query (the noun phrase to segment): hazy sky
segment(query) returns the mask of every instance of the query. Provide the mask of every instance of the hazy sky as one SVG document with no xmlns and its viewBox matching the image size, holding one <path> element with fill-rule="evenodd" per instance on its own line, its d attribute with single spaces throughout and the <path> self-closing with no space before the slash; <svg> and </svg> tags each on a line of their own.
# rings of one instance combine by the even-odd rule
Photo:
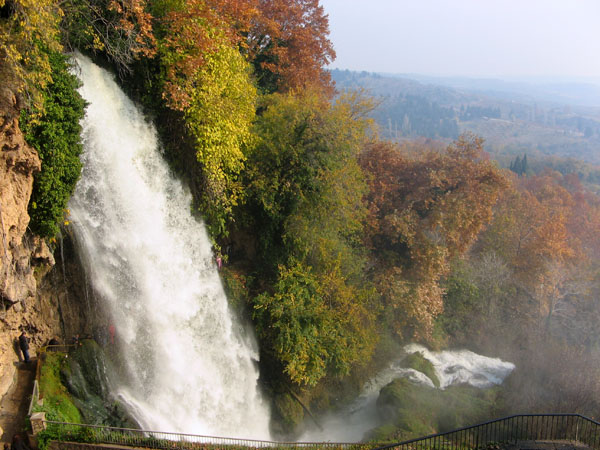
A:
<svg viewBox="0 0 600 450">
<path fill-rule="evenodd" d="M 458 75 L 496 77 L 517 76 L 563 76 L 600 77 L 600 0 L 321 0 L 330 21 L 330 34 L 337 56 L 332 68 L 394 73 L 416 73 L 430 75 Z"/>
</svg>

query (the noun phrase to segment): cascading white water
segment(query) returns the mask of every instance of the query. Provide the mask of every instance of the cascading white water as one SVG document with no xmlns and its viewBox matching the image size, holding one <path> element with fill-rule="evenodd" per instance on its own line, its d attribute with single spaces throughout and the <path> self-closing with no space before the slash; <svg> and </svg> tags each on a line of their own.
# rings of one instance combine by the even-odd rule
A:
<svg viewBox="0 0 600 450">
<path fill-rule="evenodd" d="M 359 397 L 346 409 L 337 414 L 330 414 L 322 419 L 322 429 L 311 428 L 302 436 L 302 440 L 316 441 L 323 440 L 330 440 L 336 442 L 357 442 L 362 440 L 366 432 L 380 425 L 376 404 L 381 389 L 394 380 L 400 378 L 407 378 L 413 383 L 435 388 L 434 384 L 428 376 L 414 369 L 403 367 L 403 360 L 407 354 L 419 352 L 433 364 L 442 389 L 452 385 L 465 383 L 480 388 L 485 388 L 497 384 L 501 384 L 505 377 L 515 368 L 514 364 L 495 358 L 486 357 L 467 350 L 452 350 L 433 352 L 418 344 L 409 344 L 403 350 L 407 353 L 391 364 L 366 383 Z"/>
<path fill-rule="evenodd" d="M 498 358 L 492 358 L 483 356 L 468 350 L 460 350 L 433 352 L 423 346 L 416 344 L 411 344 L 405 347 L 406 353 L 414 353 L 418 352 L 422 354 L 424 358 L 430 361 L 434 367 L 442 389 L 451 385 L 465 383 L 473 386 L 482 388 L 489 387 L 495 384 L 501 384 L 504 379 L 515 367 L 512 363 L 503 361 Z"/>
<path fill-rule="evenodd" d="M 69 205 L 76 237 L 88 267 L 91 284 L 110 311 L 128 374 L 126 382 L 116 388 L 117 393 L 145 429 L 248 438 L 269 439 L 269 411 L 258 390 L 257 349 L 253 336 L 232 318 L 212 255 L 211 247 L 205 228 L 190 213 L 191 198 L 179 182 L 173 178 L 161 156 L 155 131 L 107 73 L 88 59 L 76 54 L 77 72 L 83 84 L 79 92 L 89 104 L 83 122 L 83 172 Z"/>
</svg>

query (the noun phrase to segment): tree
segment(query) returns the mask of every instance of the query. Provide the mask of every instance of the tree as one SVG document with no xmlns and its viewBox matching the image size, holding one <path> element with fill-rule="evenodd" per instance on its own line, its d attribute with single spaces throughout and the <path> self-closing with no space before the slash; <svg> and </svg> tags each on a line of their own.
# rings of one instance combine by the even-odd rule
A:
<svg viewBox="0 0 600 450">
<path fill-rule="evenodd" d="M 374 328 L 373 290 L 364 281 L 365 256 L 361 246 L 366 207 L 363 198 L 366 188 L 363 175 L 357 164 L 356 158 L 365 140 L 369 121 L 365 116 L 371 105 L 355 95 L 341 97 L 333 105 L 323 97 L 320 91 L 309 89 L 298 93 L 274 94 L 267 97 L 255 125 L 258 142 L 249 154 L 244 180 L 248 193 L 248 202 L 244 207 L 245 215 L 238 222 L 251 224 L 254 234 L 260 236 L 260 259 L 256 264 L 261 293 L 251 301 L 255 311 L 254 318 L 260 333 L 262 347 L 268 355 L 281 363 L 293 383 L 314 386 L 322 377 L 346 375 L 352 366 L 367 361 L 373 350 L 376 334 Z M 272 279 L 272 290 L 266 283 Z"/>
<path fill-rule="evenodd" d="M 195 139 L 196 155 L 202 169 L 204 185 L 204 193 L 201 208 L 214 235 L 225 234 L 226 223 L 231 217 L 233 207 L 237 204 L 242 193 L 241 186 L 237 180 L 244 166 L 245 156 L 243 149 L 252 142 L 251 127 L 255 114 L 256 90 L 250 80 L 248 64 L 244 61 L 242 55 L 234 48 L 222 44 L 215 53 L 205 56 L 205 63 L 197 72 L 195 76 L 196 87 L 191 93 L 189 106 L 185 109 L 184 114 L 188 127 Z"/>
<path fill-rule="evenodd" d="M 60 51 L 58 24 L 62 13 L 55 0 L 0 0 L 0 7 L 2 14 L 0 21 L 0 59 L 6 64 L 5 69 L 12 73 L 6 80 L 13 77 L 17 79 L 20 85 L 19 92 L 25 95 L 25 106 L 39 114 L 43 109 L 43 91 L 52 80 L 52 72 L 48 55 L 50 51 Z"/>
<path fill-rule="evenodd" d="M 417 155 L 410 157 L 391 144 L 377 142 L 369 146 L 360 158 L 361 166 L 370 175 L 368 200 L 370 212 L 368 233 L 369 245 L 379 268 L 376 283 L 394 317 L 394 327 L 399 334 L 424 338 L 430 337 L 434 319 L 443 309 L 442 290 L 439 284 L 440 278 L 449 272 L 449 260 L 464 253 L 475 240 L 479 232 L 492 219 L 492 209 L 500 193 L 507 186 L 507 181 L 498 169 L 485 158 L 481 139 L 466 134 L 441 153 L 425 148 Z"/>
<path fill-rule="evenodd" d="M 108 0 L 66 0 L 60 3 L 64 13 L 61 26 L 64 43 L 72 50 L 78 49 L 82 51 L 101 52 L 114 64 L 119 72 L 131 73 L 133 61 L 141 57 L 151 57 L 155 55 L 156 45 L 152 27 L 152 17 L 148 11 L 147 0 L 130 0 L 126 1 Z"/>
<path fill-rule="evenodd" d="M 273 295 L 261 294 L 254 301 L 254 316 L 259 334 L 277 358 L 284 366 L 284 370 L 292 382 L 299 385 L 313 386 L 326 375 L 347 375 L 352 364 L 365 360 L 371 353 L 374 340 L 368 336 L 369 327 L 362 327 L 356 316 L 357 308 L 342 308 L 331 305 L 331 296 L 339 297 L 335 292 L 338 286 L 324 283 L 332 279 L 319 280 L 311 268 L 297 262 L 292 262 L 288 268 L 279 267 L 280 274 Z"/>
<path fill-rule="evenodd" d="M 202 189 L 199 205 L 214 238 L 227 234 L 227 225 L 232 219 L 233 208 L 239 203 L 242 193 L 239 176 L 244 167 L 245 148 L 250 147 L 253 139 L 251 129 L 255 114 L 257 93 L 251 78 L 250 66 L 238 49 L 239 39 L 235 27 L 238 22 L 232 16 L 237 10 L 242 18 L 251 13 L 241 7 L 248 4 L 242 1 L 214 2 L 190 0 L 184 3 L 178 2 L 158 2 L 153 6 L 159 13 L 159 36 L 158 43 L 160 62 L 163 69 L 162 80 L 163 98 L 169 108 L 182 114 L 186 129 L 191 136 L 195 150 L 198 164 L 192 171 Z"/>
<path fill-rule="evenodd" d="M 284 92 L 317 83 L 324 87 L 330 86 L 330 77 L 323 67 L 335 59 L 335 52 L 327 36 L 329 32 L 328 18 L 318 0 L 258 0 L 260 15 L 256 16 L 247 36 L 249 58 L 254 66 L 259 85 L 265 92 Z"/>
<path fill-rule="evenodd" d="M 274 94 L 265 98 L 261 107 L 263 111 L 256 121 L 254 130 L 258 138 L 257 145 L 250 150 L 244 174 L 244 183 L 247 187 L 248 197 L 248 208 L 260 236 L 260 252 L 266 267 L 276 267 L 278 263 L 284 263 L 290 254 L 295 254 L 293 233 L 287 233 L 286 229 L 300 214 L 315 224 L 315 213 L 322 210 L 334 226 L 333 218 L 338 217 L 335 227 L 352 227 L 356 230 L 354 214 L 361 214 L 360 188 L 365 184 L 356 166 L 356 157 L 366 138 L 366 131 L 370 122 L 365 116 L 371 105 L 355 94 L 341 97 L 332 106 L 316 89 L 308 89 L 297 93 Z M 354 183 L 354 191 L 339 186 Z M 331 207 L 329 212 L 323 211 L 323 204 Z M 330 216 L 333 211 L 340 216 Z"/>
</svg>

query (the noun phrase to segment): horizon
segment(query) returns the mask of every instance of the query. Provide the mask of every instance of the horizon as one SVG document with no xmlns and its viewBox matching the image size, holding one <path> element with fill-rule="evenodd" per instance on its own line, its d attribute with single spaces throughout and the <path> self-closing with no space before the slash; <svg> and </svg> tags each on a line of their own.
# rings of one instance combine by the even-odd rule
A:
<svg viewBox="0 0 600 450">
<path fill-rule="evenodd" d="M 360 73 L 364 72 L 385 77 L 405 78 L 420 82 L 424 79 L 439 80 L 461 80 L 500 82 L 514 84 L 565 84 L 588 85 L 600 87 L 600 76 L 580 77 L 582 76 L 560 76 L 546 75 L 518 76 L 516 75 L 503 77 L 497 76 L 455 75 L 439 75 L 426 73 L 408 72 L 381 72 L 369 70 L 362 70 L 339 67 L 327 67 L 326 69 L 330 71 L 339 70 Z"/>
</svg>

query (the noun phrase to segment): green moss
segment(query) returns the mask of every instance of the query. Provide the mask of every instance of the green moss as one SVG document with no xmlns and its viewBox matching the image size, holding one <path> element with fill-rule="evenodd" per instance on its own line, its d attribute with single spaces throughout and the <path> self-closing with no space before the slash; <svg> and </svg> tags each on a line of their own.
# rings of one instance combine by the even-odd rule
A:
<svg viewBox="0 0 600 450">
<path fill-rule="evenodd" d="M 302 422 L 304 418 L 304 411 L 300 403 L 289 394 L 287 393 L 283 393 L 275 396 L 274 400 L 275 414 L 280 417 L 280 422 L 285 432 L 293 432 Z"/>
<path fill-rule="evenodd" d="M 407 368 L 411 368 L 420 372 L 421 372 L 431 379 L 434 385 L 439 388 L 440 387 L 440 383 L 439 379 L 436 374 L 435 369 L 432 363 L 424 357 L 422 353 L 418 352 L 408 355 L 403 361 L 403 366 Z"/>
<path fill-rule="evenodd" d="M 81 416 L 70 395 L 61 381 L 61 369 L 68 366 L 67 354 L 56 352 L 45 353 L 45 361 L 41 367 L 39 384 L 40 394 L 43 399 L 43 405 L 35 407 L 37 411 L 44 411 L 48 420 L 76 423 L 81 423 Z"/>
<path fill-rule="evenodd" d="M 378 412 L 381 418 L 386 421 L 385 425 L 373 430 L 370 434 L 371 439 L 382 440 L 405 440 L 435 433 L 448 431 L 485 420 L 493 416 L 496 412 L 496 404 L 501 388 L 481 389 L 467 385 L 453 386 L 443 390 L 433 388 L 426 386 L 413 384 L 407 379 L 403 378 L 395 380 L 382 389 L 377 402 Z"/>
</svg>

